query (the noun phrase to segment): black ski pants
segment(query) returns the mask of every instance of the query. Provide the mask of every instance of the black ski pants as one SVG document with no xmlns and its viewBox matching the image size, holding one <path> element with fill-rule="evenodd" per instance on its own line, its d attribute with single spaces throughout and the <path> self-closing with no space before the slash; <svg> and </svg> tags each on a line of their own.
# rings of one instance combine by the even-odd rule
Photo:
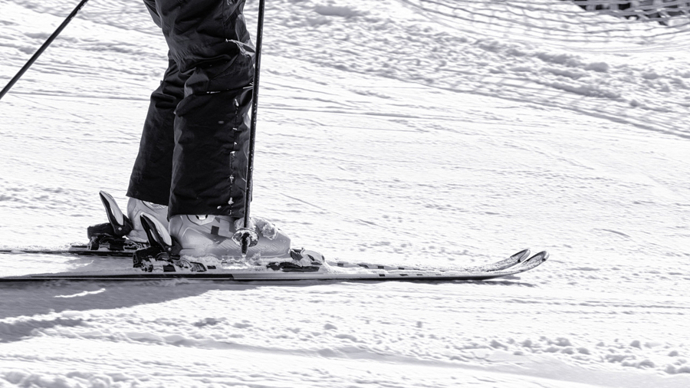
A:
<svg viewBox="0 0 690 388">
<path fill-rule="evenodd" d="M 242 13 L 245 0 L 143 0 L 156 24 L 161 28 L 169 49 L 168 68 L 158 89 L 153 92 L 127 194 L 131 197 L 169 206 L 169 216 L 180 214 L 205 214 L 228 215 L 238 218 L 243 216 L 249 141 L 249 112 L 252 96 L 254 50 Z"/>
</svg>

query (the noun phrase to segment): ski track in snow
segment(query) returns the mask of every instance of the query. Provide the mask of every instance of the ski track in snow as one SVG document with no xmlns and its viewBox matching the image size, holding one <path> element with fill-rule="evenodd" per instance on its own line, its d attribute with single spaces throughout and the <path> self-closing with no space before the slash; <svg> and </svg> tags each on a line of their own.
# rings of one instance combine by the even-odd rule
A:
<svg viewBox="0 0 690 388">
<path fill-rule="evenodd" d="M 278 223 L 298 244 L 347 261 L 458 266 L 474 265 L 500 259 L 526 246 L 551 251 L 552 259 L 532 272 L 510 278 L 476 283 L 340 283 L 232 284 L 174 281 L 122 284 L 103 282 L 0 286 L 0 387 L 154 387 L 158 386 L 339 387 L 690 387 L 689 339 L 690 179 L 688 112 L 690 105 L 690 27 L 681 19 L 670 27 L 589 13 L 565 1 L 382 0 L 371 3 L 348 0 L 276 0 L 267 4 L 253 211 Z M 90 1 L 0 104 L 0 247 L 57 246 L 85 240 L 85 226 L 106 221 L 96 192 L 106 189 L 122 204 L 149 96 L 164 71 L 166 46 L 141 3 Z M 5 84 L 76 5 L 52 0 L 0 0 L 0 82 Z M 3 275 L 71 270 L 102 259 L 40 256 L 1 255 Z M 245 9 L 251 25 L 258 3 L 251 0 Z"/>
</svg>

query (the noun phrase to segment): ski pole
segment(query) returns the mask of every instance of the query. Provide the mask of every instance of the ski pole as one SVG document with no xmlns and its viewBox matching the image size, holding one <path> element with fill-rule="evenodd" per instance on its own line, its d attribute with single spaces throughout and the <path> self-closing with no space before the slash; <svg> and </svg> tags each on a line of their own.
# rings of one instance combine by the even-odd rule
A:
<svg viewBox="0 0 690 388">
<path fill-rule="evenodd" d="M 252 196 L 252 182 L 257 118 L 259 87 L 261 54 L 265 1 L 259 0 L 259 8 L 257 26 L 257 36 L 255 54 L 255 63 L 253 89 L 252 112 L 250 129 L 249 146 L 246 186 L 244 202 L 244 218 L 243 223 L 244 227 L 236 231 L 232 239 L 241 246 L 242 254 L 246 255 L 248 247 L 258 244 L 258 237 L 253 231 L 249 229 L 250 221 L 250 203 Z"/>
<path fill-rule="evenodd" d="M 30 59 L 0 92 L 0 99 L 4 96 L 19 79 L 38 58 L 43 52 L 52 42 L 69 23 L 72 19 L 84 5 L 88 0 L 82 0 L 71 13 Z"/>
</svg>

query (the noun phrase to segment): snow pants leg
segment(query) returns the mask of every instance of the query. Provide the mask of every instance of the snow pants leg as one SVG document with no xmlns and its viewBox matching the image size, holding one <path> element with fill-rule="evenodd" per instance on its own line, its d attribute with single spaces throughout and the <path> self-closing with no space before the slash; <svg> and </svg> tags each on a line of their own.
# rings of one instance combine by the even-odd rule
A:
<svg viewBox="0 0 690 388">
<path fill-rule="evenodd" d="M 251 44 L 242 13 L 245 0 L 144 0 L 155 22 L 161 27 L 169 48 L 169 67 L 159 88 L 153 93 L 141 140 L 139 152 L 131 175 L 128 196 L 169 206 L 169 216 L 180 214 L 205 214 L 228 215 L 238 218 L 243 216 L 248 154 L 249 120 L 248 116 L 252 95 L 254 49 Z"/>
</svg>

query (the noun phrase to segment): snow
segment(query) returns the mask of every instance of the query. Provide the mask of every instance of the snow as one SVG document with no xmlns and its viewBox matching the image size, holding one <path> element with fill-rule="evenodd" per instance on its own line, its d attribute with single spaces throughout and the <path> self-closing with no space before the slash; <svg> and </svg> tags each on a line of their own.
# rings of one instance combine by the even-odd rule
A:
<svg viewBox="0 0 690 388">
<path fill-rule="evenodd" d="M 300 246 L 321 251 L 328 259 L 445 266 L 475 265 L 495 261 L 527 246 L 551 252 L 551 259 L 535 270 L 516 277 L 473 283 L 335 283 L 233 284 L 181 281 L 121 283 L 0 284 L 0 387 L 155 387 L 159 386 L 336 387 L 690 387 L 690 298 L 688 294 L 690 247 L 690 131 L 687 124 L 690 105 L 690 28 L 681 18 L 670 27 L 587 12 L 565 1 L 291 0 L 267 2 L 253 212 L 276 223 Z M 140 2 L 89 2 L 0 104 L 0 247 L 56 246 L 85 241 L 85 226 L 106 221 L 97 191 L 109 191 L 122 205 L 150 93 L 158 84 L 166 63 L 164 41 Z M 52 0 L 0 0 L 0 82 L 4 85 L 76 5 Z M 3 275 L 59 271 L 97 264 L 104 259 L 14 255 L 1 255 Z M 245 9 L 251 25 L 258 3 L 251 0 Z"/>
</svg>

